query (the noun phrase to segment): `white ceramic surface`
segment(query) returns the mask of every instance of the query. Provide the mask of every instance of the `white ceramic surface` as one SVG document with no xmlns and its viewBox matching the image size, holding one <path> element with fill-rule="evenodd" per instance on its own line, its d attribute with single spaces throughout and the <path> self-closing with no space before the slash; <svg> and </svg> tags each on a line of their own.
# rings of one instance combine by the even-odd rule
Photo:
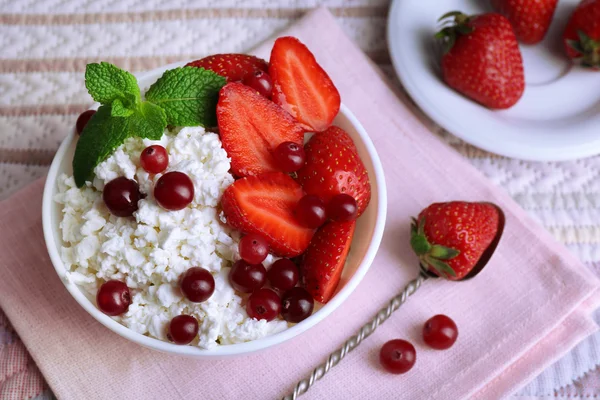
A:
<svg viewBox="0 0 600 400">
<path fill-rule="evenodd" d="M 222 346 L 209 350 L 205 350 L 191 346 L 180 346 L 155 339 L 132 331 L 98 310 L 93 299 L 88 298 L 77 286 L 69 281 L 66 270 L 59 253 L 62 242 L 59 226 L 61 218 L 61 206 L 52 200 L 57 190 L 56 179 L 62 172 L 72 174 L 71 162 L 77 139 L 75 132 L 71 132 L 62 143 L 51 165 L 45 186 L 42 210 L 44 236 L 51 260 L 62 282 L 77 302 L 94 318 L 111 330 L 124 337 L 143 346 L 168 353 L 201 358 L 218 358 L 249 353 L 277 345 L 298 335 L 324 319 L 339 306 L 352 292 L 363 278 L 370 266 L 380 245 L 386 218 L 387 201 L 385 181 L 381 163 L 369 136 L 354 115 L 342 104 L 341 110 L 334 123 L 347 131 L 354 140 L 360 155 L 368 171 L 372 187 L 372 199 L 365 213 L 359 218 L 352 246 L 342 278 L 336 294 L 326 305 L 314 312 L 312 316 L 284 331 L 262 339 L 240 344 Z M 185 64 L 176 63 L 137 76 L 142 92 L 161 76 L 164 70 Z"/>
<path fill-rule="evenodd" d="M 466 142 L 491 152 L 510 157 L 538 161 L 560 161 L 600 154 L 600 72 L 589 71 L 572 65 L 564 54 L 561 37 L 568 18 L 579 0 L 560 0 L 550 31 L 544 41 L 536 46 L 521 45 L 526 75 L 526 89 L 523 97 L 512 109 L 501 111 L 491 111 L 467 99 L 445 85 L 441 80 L 432 38 L 438 27 L 437 19 L 448 11 L 457 10 L 472 14 L 490 11 L 487 0 L 448 0 L 440 1 L 394 0 L 389 14 L 388 27 L 388 44 L 394 67 L 403 85 L 421 109 L 437 123 Z"/>
</svg>

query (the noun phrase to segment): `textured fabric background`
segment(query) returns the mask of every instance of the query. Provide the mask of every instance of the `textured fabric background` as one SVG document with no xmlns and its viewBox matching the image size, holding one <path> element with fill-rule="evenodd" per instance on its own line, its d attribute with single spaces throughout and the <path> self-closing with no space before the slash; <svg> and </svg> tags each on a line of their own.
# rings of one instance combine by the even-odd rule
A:
<svg viewBox="0 0 600 400">
<path fill-rule="evenodd" d="M 302 15 L 306 9 L 322 4 L 329 7 L 347 34 L 389 75 L 393 75 L 386 49 L 385 35 L 388 0 L 302 0 L 286 1 L 264 0 L 173 0 L 0 0 L 0 200 L 45 173 L 61 140 L 73 126 L 78 114 L 91 103 L 83 84 L 83 71 L 88 62 L 103 60 L 112 62 L 133 72 L 146 70 L 174 61 L 199 57 L 216 52 L 239 52 L 256 45 Z M 537 163 L 506 159 L 474 148 L 437 128 L 446 141 L 510 195 L 593 270 L 600 273 L 600 157 L 562 163 Z M 0 311 L 0 398 L 26 398 L 50 396 L 23 347 Z M 522 396 L 585 398 L 600 396 L 600 372 L 588 374 L 580 360 L 599 361 L 600 335 L 595 335 L 573 351 L 571 371 L 584 378 L 562 388 L 552 386 L 556 372 L 547 373 L 522 391 Z"/>
</svg>

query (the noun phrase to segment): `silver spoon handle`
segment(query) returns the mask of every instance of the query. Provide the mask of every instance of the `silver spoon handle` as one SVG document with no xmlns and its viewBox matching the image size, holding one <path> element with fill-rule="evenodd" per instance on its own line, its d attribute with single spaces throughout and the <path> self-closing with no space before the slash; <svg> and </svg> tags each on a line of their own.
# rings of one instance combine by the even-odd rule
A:
<svg viewBox="0 0 600 400">
<path fill-rule="evenodd" d="M 420 286 L 428 277 L 421 272 L 419 276 L 407 284 L 401 293 L 391 299 L 389 303 L 379 311 L 371 321 L 362 326 L 359 332 L 347 340 L 342 347 L 330 354 L 326 362 L 320 365 L 313 370 L 308 378 L 299 381 L 292 392 L 283 398 L 283 400 L 296 400 L 299 396 L 303 394 L 328 372 L 332 368 L 338 364 L 349 352 L 353 350 L 379 326 L 390 317 L 392 313 L 405 303 L 409 296 L 415 293 Z"/>
</svg>

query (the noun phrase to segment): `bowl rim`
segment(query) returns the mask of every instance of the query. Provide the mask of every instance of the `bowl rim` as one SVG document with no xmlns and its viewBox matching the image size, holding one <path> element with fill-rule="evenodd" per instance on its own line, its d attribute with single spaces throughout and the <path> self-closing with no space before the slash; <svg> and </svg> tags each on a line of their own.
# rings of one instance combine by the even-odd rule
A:
<svg viewBox="0 0 600 400">
<path fill-rule="evenodd" d="M 61 161 L 75 137 L 74 130 L 64 139 L 54 157 L 48 173 L 43 192 L 42 211 L 43 234 L 50 259 L 59 277 L 71 295 L 92 317 L 110 330 L 135 343 L 152 349 L 172 354 L 201 358 L 219 358 L 246 354 L 275 346 L 295 337 L 321 322 L 343 303 L 361 282 L 373 261 L 381 243 L 387 214 L 387 190 L 382 166 L 377 152 L 365 129 L 355 116 L 345 105 L 341 104 L 340 111 L 349 121 L 358 133 L 372 162 L 376 183 L 378 198 L 376 219 L 372 237 L 364 256 L 354 273 L 338 293 L 315 313 L 303 321 L 281 332 L 248 342 L 221 346 L 211 349 L 204 349 L 194 346 L 180 346 L 138 333 L 114 320 L 100 311 L 69 278 L 57 248 L 60 239 L 55 238 L 52 225 L 53 194 L 58 176 Z M 142 80 L 160 70 L 184 64 L 176 63 L 137 75 L 138 80 Z M 97 103 L 90 108 L 96 108 Z"/>
</svg>

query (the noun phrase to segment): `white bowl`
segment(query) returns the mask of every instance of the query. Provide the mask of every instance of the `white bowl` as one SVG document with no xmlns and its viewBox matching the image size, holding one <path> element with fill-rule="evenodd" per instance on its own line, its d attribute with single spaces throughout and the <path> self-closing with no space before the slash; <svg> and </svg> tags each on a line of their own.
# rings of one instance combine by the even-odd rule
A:
<svg viewBox="0 0 600 400">
<path fill-rule="evenodd" d="M 219 346 L 213 349 L 207 350 L 192 346 L 180 346 L 143 335 L 133 331 L 104 314 L 96 307 L 94 299 L 89 298 L 67 277 L 68 273 L 60 257 L 60 249 L 63 244 L 59 226 L 62 215 L 61 205 L 53 201 L 57 188 L 57 177 L 63 173 L 72 174 L 71 163 L 77 140 L 77 136 L 74 130 L 67 136 L 56 153 L 48 174 L 43 196 L 42 212 L 44 236 L 49 255 L 59 277 L 73 297 L 89 314 L 106 327 L 123 337 L 143 346 L 168 353 L 201 358 L 219 358 L 250 353 L 277 345 L 304 332 L 324 319 L 343 303 L 362 280 L 373 260 L 381 242 L 386 217 L 387 201 L 385 180 L 380 160 L 371 140 L 362 126 L 352 113 L 342 104 L 340 112 L 333 123 L 347 131 L 354 141 L 361 157 L 368 171 L 372 188 L 372 200 L 364 213 L 358 220 L 354 238 L 340 284 L 334 297 L 325 305 L 308 318 L 284 331 L 258 340 L 237 344 Z M 137 76 L 142 92 L 160 77 L 165 70 L 185 64 L 176 63 Z"/>
</svg>

